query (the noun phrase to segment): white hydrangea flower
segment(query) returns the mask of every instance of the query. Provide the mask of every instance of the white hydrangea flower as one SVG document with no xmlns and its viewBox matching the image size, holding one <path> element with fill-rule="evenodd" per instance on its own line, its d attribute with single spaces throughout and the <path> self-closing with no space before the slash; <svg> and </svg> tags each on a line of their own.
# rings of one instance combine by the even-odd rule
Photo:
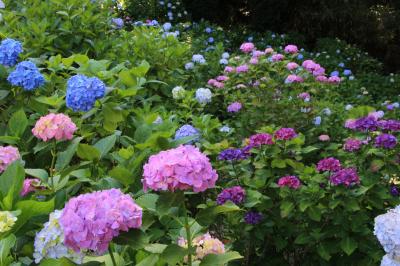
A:
<svg viewBox="0 0 400 266">
<path fill-rule="evenodd" d="M 84 254 L 75 252 L 69 248 L 64 245 L 64 234 L 60 224 L 59 220 L 62 214 L 62 210 L 56 210 L 50 214 L 49 221 L 44 224 L 44 228 L 36 234 L 34 245 L 35 250 L 33 254 L 36 263 L 38 263 L 43 259 L 47 258 L 51 258 L 56 259 L 64 257 L 68 258 L 78 264 L 81 264 L 83 260 Z"/>
<path fill-rule="evenodd" d="M 388 254 L 387 254 L 382 258 L 381 265 L 382 266 L 400 266 L 400 260 L 396 259 L 394 259 L 392 255 Z"/>
<path fill-rule="evenodd" d="M 194 63 L 198 63 L 202 64 L 206 63 L 206 61 L 203 55 L 199 54 L 196 54 L 192 56 L 192 60 Z"/>
<path fill-rule="evenodd" d="M 225 126 L 222 127 L 218 130 L 221 132 L 228 133 L 232 130 L 231 129 L 230 127 L 225 125 Z"/>
<path fill-rule="evenodd" d="M 397 256 L 400 255 L 400 227 L 398 226 L 400 223 L 400 206 L 398 206 L 394 209 L 390 209 L 386 214 L 378 215 L 375 219 L 374 233 L 379 241 L 386 252 Z"/>
<path fill-rule="evenodd" d="M 195 97 L 197 101 L 201 104 L 206 104 L 211 102 L 212 94 L 212 93 L 209 89 L 205 88 L 200 88 L 196 90 L 196 95 Z"/>
<path fill-rule="evenodd" d="M 185 89 L 181 86 L 176 86 L 176 87 L 172 89 L 172 94 L 174 99 L 179 100 L 177 99 L 181 99 L 185 97 Z"/>
<path fill-rule="evenodd" d="M 12 212 L 6 211 L 0 211 L 0 233 L 6 232 L 10 230 L 13 226 L 17 220 L 17 218 Z"/>
</svg>

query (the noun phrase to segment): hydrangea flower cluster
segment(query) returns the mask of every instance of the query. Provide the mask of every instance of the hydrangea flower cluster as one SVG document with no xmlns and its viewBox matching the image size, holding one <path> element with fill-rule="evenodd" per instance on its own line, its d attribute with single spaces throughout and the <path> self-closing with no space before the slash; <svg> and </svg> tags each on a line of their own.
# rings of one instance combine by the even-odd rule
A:
<svg viewBox="0 0 400 266">
<path fill-rule="evenodd" d="M 297 134 L 293 128 L 282 128 L 278 130 L 277 130 L 274 135 L 275 139 L 280 140 L 290 140 L 298 136 L 297 135 Z"/>
<path fill-rule="evenodd" d="M 245 197 L 245 191 L 242 187 L 238 186 L 234 186 L 234 187 L 224 189 L 217 197 L 217 204 L 219 205 L 223 205 L 225 202 L 230 201 L 236 204 L 239 204 L 243 202 Z"/>
<path fill-rule="evenodd" d="M 247 159 L 250 155 L 246 149 L 242 149 L 238 148 L 237 149 L 233 148 L 229 148 L 220 152 L 220 153 L 218 156 L 218 160 L 229 161 L 235 161 Z"/>
<path fill-rule="evenodd" d="M 344 144 L 343 148 L 345 151 L 352 152 L 360 150 L 363 144 L 363 142 L 361 140 L 357 139 L 347 139 Z"/>
<path fill-rule="evenodd" d="M 88 111 L 93 108 L 96 100 L 104 97 L 106 89 L 105 84 L 101 80 L 96 77 L 92 77 L 90 78 L 83 75 L 75 75 L 69 79 L 67 83 L 66 102 L 67 107 L 75 111 Z"/>
<path fill-rule="evenodd" d="M 244 53 L 248 53 L 252 52 L 255 48 L 254 44 L 250 42 L 246 42 L 248 43 L 244 43 L 240 46 L 240 50 Z"/>
<path fill-rule="evenodd" d="M 301 83 L 305 80 L 303 78 L 299 76 L 294 74 L 290 74 L 285 80 L 286 85 L 287 84 L 294 83 Z"/>
<path fill-rule="evenodd" d="M 400 131 L 400 121 L 396 120 L 381 120 L 379 121 L 378 122 L 378 126 L 379 126 L 381 130 L 385 131 L 389 131 L 396 132 Z"/>
<path fill-rule="evenodd" d="M 36 191 L 40 185 L 40 179 L 34 178 L 28 178 L 24 180 L 23 187 L 20 193 L 21 196 L 23 197 L 27 195 L 32 192 Z"/>
<path fill-rule="evenodd" d="M 177 100 L 182 99 L 185 97 L 185 92 L 186 92 L 184 88 L 181 86 L 177 86 L 172 89 L 172 93 L 173 99 Z"/>
<path fill-rule="evenodd" d="M 4 233 L 10 230 L 14 225 L 17 220 L 17 218 L 12 212 L 6 211 L 0 211 L 0 233 Z"/>
<path fill-rule="evenodd" d="M 195 192 L 201 192 L 207 189 L 215 186 L 215 183 L 218 178 L 217 172 L 213 168 L 206 155 L 200 152 L 199 148 L 189 145 L 182 145 L 177 148 L 164 151 L 150 157 L 148 162 L 144 166 L 144 170 L 142 182 L 144 191 L 146 191 L 150 188 L 156 191 L 164 191 L 187 190 L 191 189 Z"/>
<path fill-rule="evenodd" d="M 60 223 L 60 219 L 63 211 L 61 210 L 56 210 L 49 215 L 49 221 L 45 223 L 43 229 L 35 235 L 34 248 L 33 258 L 35 259 L 35 263 L 39 264 L 41 260 L 46 259 L 58 259 L 64 257 L 70 259 L 76 263 L 81 264 L 83 260 L 84 254 L 80 252 L 76 252 L 64 244 L 64 234 L 63 229 Z"/>
<path fill-rule="evenodd" d="M 287 69 L 291 71 L 296 69 L 300 66 L 296 63 L 294 62 L 289 62 L 286 67 L 287 67 Z"/>
<path fill-rule="evenodd" d="M 65 238 L 64 242 L 66 246 L 71 248 L 76 252 L 83 250 L 89 250 L 102 255 L 108 248 L 110 241 L 115 237 L 119 235 L 120 231 L 127 231 L 131 228 L 140 228 L 142 221 L 142 210 L 129 195 L 124 194 L 118 189 L 111 189 L 109 190 L 99 191 L 78 196 L 69 200 L 64 209 L 60 218 L 60 223 L 63 228 Z"/>
<path fill-rule="evenodd" d="M 112 22 L 114 27 L 117 29 L 122 29 L 124 25 L 124 20 L 121 18 L 112 18 Z"/>
<path fill-rule="evenodd" d="M 200 88 L 196 90 L 196 92 L 195 97 L 197 101 L 201 104 L 206 104 L 211 102 L 212 96 L 212 92 L 207 88 Z"/>
<path fill-rule="evenodd" d="M 245 223 L 253 225 L 260 223 L 263 219 L 263 214 L 258 212 L 252 211 L 250 211 L 245 214 L 244 219 Z"/>
<path fill-rule="evenodd" d="M 297 46 L 296 45 L 292 45 L 291 44 L 287 45 L 284 49 L 285 53 L 291 54 L 295 54 L 299 52 L 297 51 L 299 51 Z"/>
<path fill-rule="evenodd" d="M 356 170 L 353 168 L 345 168 L 333 173 L 330 177 L 330 182 L 335 185 L 339 185 L 343 184 L 347 187 L 360 183 L 360 180 Z"/>
<path fill-rule="evenodd" d="M 71 140 L 75 131 L 78 130 L 76 126 L 69 117 L 63 114 L 57 114 L 51 113 L 42 117 L 36 122 L 35 126 L 32 130 L 33 135 L 42 140 L 46 142 L 52 139 L 61 140 Z"/>
<path fill-rule="evenodd" d="M 354 128 L 359 131 L 365 132 L 370 131 L 374 131 L 378 129 L 378 119 L 377 117 L 372 115 L 368 115 L 368 116 L 360 118 L 354 121 Z"/>
<path fill-rule="evenodd" d="M 287 187 L 292 189 L 296 189 L 300 188 L 301 184 L 301 183 L 298 177 L 294 176 L 283 176 L 285 177 L 281 177 L 278 181 L 278 186 L 281 187 Z"/>
<path fill-rule="evenodd" d="M 7 79 L 10 84 L 14 86 L 21 86 L 24 90 L 29 91 L 33 90 L 41 86 L 45 83 L 45 79 L 38 69 L 35 64 L 29 61 L 23 61 L 18 63 L 15 70 L 11 72 Z"/>
<path fill-rule="evenodd" d="M 382 263 L 386 260 L 389 262 L 395 257 L 399 258 L 400 254 L 400 229 L 398 225 L 400 222 L 400 205 L 395 208 L 390 210 L 386 213 L 378 216 L 375 219 L 374 234 L 377 238 L 387 254 L 383 259 Z M 395 265 L 397 264 L 380 264 L 383 265 Z"/>
<path fill-rule="evenodd" d="M 196 247 L 196 254 L 193 259 L 196 260 L 200 260 L 209 254 L 224 254 L 225 252 L 225 247 L 223 243 L 218 239 L 217 238 L 213 238 L 209 233 L 206 233 L 206 234 L 196 237 L 192 240 L 192 247 Z M 182 247 L 186 248 L 188 247 L 187 240 L 181 237 L 178 240 L 178 245 Z"/>
<path fill-rule="evenodd" d="M 18 41 L 11 39 L 7 38 L 2 41 L 0 45 L 0 64 L 4 65 L 5 66 L 13 66 L 16 64 L 20 54 L 23 51 L 22 44 Z"/>
<path fill-rule="evenodd" d="M 227 111 L 231 113 L 235 113 L 239 112 L 242 108 L 242 104 L 239 102 L 234 102 L 230 104 L 229 104 L 227 108 Z"/>
<path fill-rule="evenodd" d="M 274 144 L 272 135 L 271 135 L 267 133 L 261 133 L 253 135 L 249 138 L 249 145 L 254 147 L 258 147 L 262 145 L 272 145 Z"/>
<path fill-rule="evenodd" d="M 273 54 L 271 58 L 272 62 L 278 62 L 283 60 L 284 59 L 284 55 L 280 54 Z"/>
<path fill-rule="evenodd" d="M 325 142 L 330 141 L 330 136 L 329 135 L 323 134 L 324 135 L 320 135 L 318 138 L 320 141 Z"/>
<path fill-rule="evenodd" d="M 192 62 L 194 63 L 205 64 L 206 62 L 206 61 L 203 55 L 200 54 L 196 54 L 192 56 Z"/>
<path fill-rule="evenodd" d="M 397 144 L 397 138 L 393 135 L 383 133 L 376 137 L 375 142 L 375 146 L 387 149 L 393 149 Z"/>
<path fill-rule="evenodd" d="M 179 128 L 175 133 L 175 135 L 174 139 L 177 140 L 187 137 L 193 136 L 197 136 L 196 137 L 193 141 L 190 142 L 195 142 L 199 140 L 200 138 L 200 134 L 199 130 L 188 124 L 186 124 Z"/>
<path fill-rule="evenodd" d="M 239 65 L 241 66 L 236 67 L 235 71 L 237 72 L 235 73 L 245 73 L 249 71 L 249 66 L 246 64 L 242 65 Z"/>
<path fill-rule="evenodd" d="M 20 155 L 18 149 L 12 146 L 0 146 L 0 173 L 6 170 L 6 169 L 10 164 L 19 159 L 20 159 Z"/>
<path fill-rule="evenodd" d="M 331 157 L 327 158 L 326 158 L 319 161 L 317 165 L 317 171 L 322 172 L 322 171 L 326 171 L 335 172 L 340 170 L 341 169 L 341 165 L 339 160 L 335 158 Z"/>
</svg>

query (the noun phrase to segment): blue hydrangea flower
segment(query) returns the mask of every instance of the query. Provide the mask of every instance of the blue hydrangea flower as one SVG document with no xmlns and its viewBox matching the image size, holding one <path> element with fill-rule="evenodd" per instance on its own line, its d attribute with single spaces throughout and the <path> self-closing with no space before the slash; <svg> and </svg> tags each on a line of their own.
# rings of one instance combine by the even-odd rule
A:
<svg viewBox="0 0 400 266">
<path fill-rule="evenodd" d="M 227 59 L 223 58 L 221 59 L 220 59 L 219 63 L 222 65 L 227 65 L 229 63 Z"/>
<path fill-rule="evenodd" d="M 323 111 L 324 114 L 328 116 L 329 116 L 333 113 L 332 112 L 330 108 L 324 108 Z"/>
<path fill-rule="evenodd" d="M 209 37 L 208 39 L 208 43 L 213 43 L 214 42 L 214 38 L 213 37 Z"/>
<path fill-rule="evenodd" d="M 297 59 L 299 60 L 301 60 L 305 57 L 301 54 L 298 54 Z"/>
<path fill-rule="evenodd" d="M 188 142 L 191 143 L 198 141 L 200 138 L 200 134 L 199 130 L 188 124 L 181 126 L 175 133 L 175 135 L 174 139 L 177 140 L 187 137 L 193 136 L 197 136 L 196 137 L 193 141 Z"/>
<path fill-rule="evenodd" d="M 339 76 L 339 72 L 338 71 L 334 71 L 332 72 L 331 72 L 330 76 L 332 77 L 336 76 L 337 78 Z"/>
<path fill-rule="evenodd" d="M 348 69 L 345 69 L 343 73 L 345 76 L 350 76 L 352 73 L 352 71 Z"/>
<path fill-rule="evenodd" d="M 319 126 L 321 124 L 322 120 L 323 119 L 319 116 L 317 116 L 316 118 L 315 116 L 314 123 L 315 125 Z"/>
<path fill-rule="evenodd" d="M 207 33 L 211 33 L 212 31 L 212 29 L 208 27 L 205 29 L 206 34 Z"/>
<path fill-rule="evenodd" d="M 172 26 L 172 24 L 168 22 L 164 23 L 162 27 L 163 27 L 163 30 L 167 32 L 171 30 Z"/>
<path fill-rule="evenodd" d="M 17 62 L 19 55 L 23 51 L 22 44 L 19 42 L 12 39 L 6 39 L 1 42 L 0 47 L 0 64 L 1 64 L 5 66 L 14 66 Z"/>
<path fill-rule="evenodd" d="M 229 59 L 230 56 L 228 52 L 224 52 L 221 57 L 224 59 Z"/>
<path fill-rule="evenodd" d="M 196 90 L 196 94 L 195 97 L 197 101 L 201 104 L 206 104 L 211 102 L 212 94 L 210 90 L 206 88 L 200 88 Z"/>
<path fill-rule="evenodd" d="M 230 127 L 225 125 L 225 126 L 222 127 L 218 130 L 221 132 L 228 133 L 232 130 L 231 129 Z"/>
<path fill-rule="evenodd" d="M 186 70 L 190 70 L 194 68 L 194 64 L 191 62 L 189 62 L 185 64 L 185 68 Z"/>
<path fill-rule="evenodd" d="M 349 79 L 350 80 L 354 80 L 356 78 L 354 76 L 350 76 Z"/>
<path fill-rule="evenodd" d="M 345 66 L 346 65 L 342 62 L 338 64 L 339 67 L 344 68 Z"/>
<path fill-rule="evenodd" d="M 83 75 L 75 75 L 68 80 L 67 84 L 66 103 L 67 107 L 75 111 L 89 111 L 94 105 L 96 100 L 103 97 L 105 94 L 106 86 L 101 80 L 96 77 L 92 77 L 90 78 Z"/>
<path fill-rule="evenodd" d="M 13 86 L 21 86 L 24 90 L 29 91 L 33 90 L 41 86 L 46 82 L 44 78 L 38 69 L 35 64 L 29 61 L 23 61 L 18 63 L 15 70 L 11 72 L 7 79 Z"/>
<path fill-rule="evenodd" d="M 112 18 L 112 22 L 115 28 L 118 29 L 122 29 L 124 25 L 124 22 L 122 18 Z"/>
<path fill-rule="evenodd" d="M 192 60 L 194 63 L 198 63 L 203 64 L 206 62 L 205 57 L 204 59 L 203 55 L 199 54 L 196 54 L 192 56 Z"/>
</svg>

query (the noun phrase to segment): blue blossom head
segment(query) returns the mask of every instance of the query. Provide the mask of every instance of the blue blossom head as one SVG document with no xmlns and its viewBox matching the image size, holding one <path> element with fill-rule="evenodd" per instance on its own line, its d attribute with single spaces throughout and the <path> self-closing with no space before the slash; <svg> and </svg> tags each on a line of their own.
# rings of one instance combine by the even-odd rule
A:
<svg viewBox="0 0 400 266">
<path fill-rule="evenodd" d="M 200 138 L 200 134 L 199 130 L 193 127 L 192 125 L 186 124 L 181 127 L 175 132 L 175 136 L 174 139 L 177 140 L 187 137 L 195 136 L 196 138 L 192 141 L 189 142 L 192 143 L 198 141 Z"/>
<path fill-rule="evenodd" d="M 15 70 L 11 72 L 7 79 L 13 86 L 21 86 L 24 90 L 29 91 L 33 90 L 41 86 L 46 82 L 44 78 L 38 69 L 35 64 L 29 61 L 23 61 L 18 63 Z"/>
<path fill-rule="evenodd" d="M 350 76 L 352 73 L 353 72 L 349 69 L 345 69 L 343 72 L 344 76 Z"/>
<path fill-rule="evenodd" d="M 339 76 L 339 72 L 338 71 L 334 71 L 332 72 L 331 72 L 330 76 L 332 77 L 336 76 L 337 78 Z"/>
<path fill-rule="evenodd" d="M 212 96 L 212 92 L 207 88 L 200 88 L 196 90 L 196 92 L 195 97 L 197 101 L 201 104 L 206 104 L 211 102 Z"/>
<path fill-rule="evenodd" d="M 206 61 L 204 57 L 202 56 L 204 55 L 199 54 L 195 54 L 192 56 L 192 60 L 195 64 L 196 63 L 204 64 Z"/>
<path fill-rule="evenodd" d="M 4 65 L 5 66 L 14 66 L 17 62 L 19 55 L 23 51 L 22 44 L 18 41 L 16 41 L 12 39 L 6 39 L 1 42 L 0 47 L 0 64 Z"/>
<path fill-rule="evenodd" d="M 339 67 L 344 68 L 345 66 L 346 65 L 342 62 L 338 64 Z"/>
<path fill-rule="evenodd" d="M 301 54 L 298 54 L 297 59 L 299 60 L 301 60 L 305 57 Z"/>
<path fill-rule="evenodd" d="M 224 59 L 229 59 L 230 56 L 228 52 L 224 52 L 221 57 Z"/>
<path fill-rule="evenodd" d="M 186 70 L 190 70 L 194 68 L 194 64 L 191 62 L 189 62 L 185 64 L 185 68 Z"/>
<path fill-rule="evenodd" d="M 171 30 L 172 26 L 172 24 L 168 22 L 164 23 L 162 27 L 163 27 L 163 30 L 167 32 Z"/>
<path fill-rule="evenodd" d="M 205 30 L 206 33 L 211 33 L 212 31 L 213 30 L 209 27 L 208 26 Z"/>
<path fill-rule="evenodd" d="M 221 59 L 220 59 L 219 63 L 222 65 L 227 65 L 229 63 L 227 59 L 223 58 Z"/>
<path fill-rule="evenodd" d="M 115 28 L 118 29 L 122 29 L 124 25 L 124 22 L 122 18 L 112 18 L 112 22 Z"/>
<path fill-rule="evenodd" d="M 213 37 L 209 37 L 208 39 L 208 43 L 214 43 L 214 38 Z"/>
<path fill-rule="evenodd" d="M 226 126 L 222 126 L 219 130 L 219 131 L 224 133 L 228 133 L 232 130 L 231 129 L 230 127 L 225 125 Z"/>
<path fill-rule="evenodd" d="M 323 119 L 319 116 L 317 116 L 316 118 L 315 116 L 314 123 L 315 125 L 319 126 L 321 124 L 322 120 Z"/>
<path fill-rule="evenodd" d="M 66 103 L 67 107 L 75 111 L 88 111 L 93 108 L 96 100 L 103 97 L 105 94 L 106 86 L 101 80 L 96 77 L 92 77 L 90 78 L 80 74 L 72 77 L 68 80 L 67 84 Z"/>
</svg>

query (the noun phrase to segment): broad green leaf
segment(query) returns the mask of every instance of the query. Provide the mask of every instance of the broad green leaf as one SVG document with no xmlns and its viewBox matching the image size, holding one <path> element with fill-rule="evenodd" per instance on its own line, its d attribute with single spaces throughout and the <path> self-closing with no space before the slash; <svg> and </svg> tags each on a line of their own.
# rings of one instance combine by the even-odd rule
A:
<svg viewBox="0 0 400 266">
<path fill-rule="evenodd" d="M 314 206 L 312 206 L 307 209 L 307 213 L 310 218 L 311 219 L 315 221 L 320 221 L 321 219 L 321 211 L 318 207 Z"/>
<path fill-rule="evenodd" d="M 201 209 L 198 213 L 196 217 L 196 220 L 199 224 L 204 225 L 208 225 L 212 223 L 217 215 L 220 214 L 238 211 L 242 210 L 239 207 L 230 201 L 227 201 L 225 204 L 208 208 L 204 209 Z"/>
<path fill-rule="evenodd" d="M 188 250 L 179 246 L 175 244 L 169 244 L 162 253 L 160 257 L 160 258 L 166 262 L 170 265 L 175 265 L 179 262 L 181 262 L 184 260 L 184 256 L 187 255 Z"/>
<path fill-rule="evenodd" d="M 165 215 L 169 213 L 171 209 L 171 207 L 177 207 L 182 205 L 184 201 L 184 197 L 183 193 L 171 193 L 165 192 L 167 193 L 162 193 L 159 197 L 156 204 L 156 209 L 159 215 Z"/>
<path fill-rule="evenodd" d="M 159 259 L 159 255 L 155 254 L 150 254 L 150 255 L 135 265 L 138 266 L 153 266 L 157 264 L 155 263 L 157 263 Z"/>
<path fill-rule="evenodd" d="M 40 215 L 44 215 L 48 214 L 54 210 L 54 198 L 50 200 L 42 202 L 31 200 L 20 201 L 16 203 L 15 208 L 21 210 L 21 214 L 18 217 L 18 219 L 15 224 L 13 228 L 13 231 L 17 232 L 19 228 L 21 228 L 27 221 L 33 217 Z"/>
<path fill-rule="evenodd" d="M 41 261 L 40 266 L 72 266 L 76 265 L 76 264 L 65 258 L 62 258 L 58 259 L 46 259 Z"/>
<path fill-rule="evenodd" d="M 57 160 L 55 165 L 55 169 L 58 171 L 60 171 L 67 167 L 72 159 L 77 150 L 78 146 L 80 142 L 83 138 L 82 137 L 78 137 L 74 139 L 64 152 L 58 152 L 57 156 Z"/>
<path fill-rule="evenodd" d="M 10 132 L 13 136 L 20 137 L 22 136 L 25 130 L 28 125 L 28 120 L 22 108 L 20 110 L 14 113 L 11 117 L 8 123 L 8 125 Z"/>
<path fill-rule="evenodd" d="M 25 171 L 26 175 L 27 175 L 41 179 L 43 181 L 47 181 L 48 177 L 48 174 L 46 170 L 42 169 L 25 169 Z"/>
<path fill-rule="evenodd" d="M 135 181 L 135 179 L 132 173 L 127 169 L 121 166 L 117 166 L 107 173 L 112 177 L 120 182 L 125 186 L 129 186 L 131 184 Z"/>
<path fill-rule="evenodd" d="M 16 242 L 16 238 L 15 235 L 12 234 L 7 237 L 0 240 L 0 265 L 9 265 L 13 259 L 14 258 L 9 258 L 11 248 L 13 248 Z"/>
<path fill-rule="evenodd" d="M 4 206 L 7 210 L 11 210 L 20 193 L 22 189 L 25 177 L 25 173 L 23 168 L 20 162 L 16 161 L 7 167 L 7 168 L 0 177 L 0 198 L 3 202 Z"/>
<path fill-rule="evenodd" d="M 284 168 L 286 167 L 286 163 L 285 160 L 277 159 L 273 159 L 271 163 L 271 167 L 274 168 Z"/>
<path fill-rule="evenodd" d="M 299 235 L 298 235 L 295 240 L 294 243 L 297 244 L 305 244 L 310 243 L 311 239 L 312 240 L 311 236 L 308 235 L 304 233 Z"/>
<path fill-rule="evenodd" d="M 210 254 L 204 257 L 201 262 L 200 265 L 201 266 L 221 266 L 226 264 L 231 261 L 236 260 L 243 258 L 238 252 L 234 251 L 230 251 L 223 254 Z"/>
<path fill-rule="evenodd" d="M 167 245 L 163 244 L 154 243 L 152 244 L 147 245 L 144 249 L 145 250 L 148 252 L 158 254 L 164 253 L 163 252 L 167 247 Z"/>
<path fill-rule="evenodd" d="M 143 230 L 136 229 L 132 229 L 127 232 L 122 233 L 117 237 L 113 239 L 113 242 L 120 245 L 128 245 L 133 249 L 141 249 L 145 247 L 149 242 L 149 236 L 142 231 Z"/>
<path fill-rule="evenodd" d="M 114 147 L 116 140 L 116 134 L 114 134 L 99 140 L 94 146 L 96 148 L 100 151 L 100 158 L 102 158 Z"/>
<path fill-rule="evenodd" d="M 100 152 L 96 147 L 86 144 L 80 143 L 77 150 L 77 156 L 84 160 L 93 161 L 99 160 L 100 158 Z"/>
<path fill-rule="evenodd" d="M 324 245 L 320 245 L 317 247 L 317 251 L 321 258 L 322 258 L 327 261 L 329 261 L 331 257 L 331 256 L 328 251 Z"/>
<path fill-rule="evenodd" d="M 357 241 L 349 237 L 347 237 L 341 240 L 343 241 L 340 242 L 340 246 L 343 251 L 348 255 L 350 255 L 357 249 L 358 245 Z"/>
<path fill-rule="evenodd" d="M 156 211 L 156 204 L 159 197 L 157 194 L 149 193 L 147 193 L 143 195 L 136 199 L 136 203 L 141 207 L 148 210 L 152 211 Z"/>
<path fill-rule="evenodd" d="M 287 201 L 283 201 L 280 206 L 281 212 L 281 217 L 283 218 L 288 216 L 294 208 L 294 204 L 291 202 Z"/>
</svg>

